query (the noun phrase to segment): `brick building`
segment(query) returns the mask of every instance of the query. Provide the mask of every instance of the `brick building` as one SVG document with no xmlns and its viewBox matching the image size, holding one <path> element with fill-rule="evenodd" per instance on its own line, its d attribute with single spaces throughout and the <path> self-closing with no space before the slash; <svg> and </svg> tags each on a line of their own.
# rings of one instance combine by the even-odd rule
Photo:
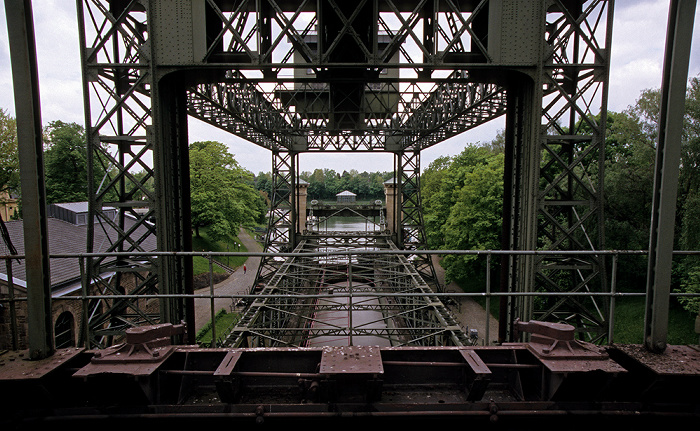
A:
<svg viewBox="0 0 700 431">
<path fill-rule="evenodd" d="M 83 301 L 63 299 L 61 297 L 81 295 L 81 271 L 79 258 L 59 258 L 51 257 L 50 262 L 50 274 L 55 344 L 57 348 L 75 346 L 78 341 L 78 335 L 83 309 Z M 0 349 L 27 349 L 27 315 L 26 296 L 26 269 L 23 261 L 12 259 L 10 266 L 6 258 L 0 262 Z M 54 204 L 49 206 L 47 223 L 50 256 L 82 253 L 86 252 L 87 236 L 87 202 Z M 18 255 L 24 255 L 23 221 L 18 220 L 5 222 L 11 245 L 4 241 L 0 244 L 0 254 L 11 255 L 10 246 L 14 246 Z M 108 223 L 101 223 L 100 228 L 94 229 L 94 252 L 106 252 L 117 234 Z M 156 249 L 156 237 L 150 234 L 144 244 L 149 252 Z M 123 291 L 129 292 L 134 283 L 127 277 L 123 277 L 120 284 Z M 146 233 L 142 227 L 133 233 L 134 237 L 140 237 Z M 118 213 L 115 208 L 104 211 L 116 218 Z M 16 299 L 14 308 L 8 300 L 12 297 Z M 110 280 L 110 274 L 102 274 L 103 279 Z M 131 219 L 127 217 L 125 223 L 128 229 Z M 13 291 L 8 290 L 11 284 Z"/>
</svg>

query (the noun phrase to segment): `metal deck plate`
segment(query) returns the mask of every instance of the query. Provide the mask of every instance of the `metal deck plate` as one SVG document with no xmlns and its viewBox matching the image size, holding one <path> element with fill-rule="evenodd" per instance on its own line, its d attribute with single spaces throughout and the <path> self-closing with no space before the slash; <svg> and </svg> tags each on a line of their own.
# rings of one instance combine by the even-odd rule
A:
<svg viewBox="0 0 700 431">
<path fill-rule="evenodd" d="M 10 351 L 0 355 L 0 381 L 23 380 L 39 379 L 50 373 L 56 369 L 64 366 L 66 362 L 83 352 L 84 348 L 67 348 L 65 349 L 59 349 L 51 356 L 45 359 L 37 360 L 29 360 L 29 355 L 27 351 Z"/>
<path fill-rule="evenodd" d="M 324 347 L 320 367 L 320 373 L 325 375 L 348 374 L 383 374 L 384 370 L 381 358 L 381 349 L 377 346 L 342 346 L 340 347 Z"/>
</svg>

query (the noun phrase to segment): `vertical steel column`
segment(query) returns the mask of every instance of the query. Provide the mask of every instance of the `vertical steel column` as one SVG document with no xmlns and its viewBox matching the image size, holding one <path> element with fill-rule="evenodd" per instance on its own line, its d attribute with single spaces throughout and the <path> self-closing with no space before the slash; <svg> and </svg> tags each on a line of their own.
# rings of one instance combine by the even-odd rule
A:
<svg viewBox="0 0 700 431">
<path fill-rule="evenodd" d="M 263 251 L 271 253 L 288 252 L 294 249 L 296 222 L 296 197 L 295 186 L 297 181 L 295 172 L 298 158 L 298 154 L 285 151 L 272 150 L 272 193 L 267 232 Z M 252 289 L 263 287 L 279 268 L 282 262 L 279 258 L 264 256 L 261 260 Z"/>
<path fill-rule="evenodd" d="M 10 46 L 15 103 L 23 212 L 23 224 L 27 275 L 28 339 L 30 359 L 40 359 L 50 356 L 54 349 L 51 309 L 50 273 L 43 157 L 42 129 L 38 75 L 31 0 L 5 0 L 5 8 Z"/>
<path fill-rule="evenodd" d="M 514 237 L 512 241 L 516 250 L 536 250 L 539 231 L 537 222 L 539 205 L 538 192 L 540 181 L 541 139 L 541 118 L 539 114 L 542 108 L 542 76 L 536 76 L 531 79 L 525 77 L 518 82 L 518 94 L 523 99 L 517 108 L 520 112 L 519 116 L 522 120 L 521 133 L 516 137 L 515 148 L 517 168 L 517 176 L 514 180 L 516 185 L 515 191 L 518 204 L 514 207 L 516 224 L 513 228 Z M 514 270 L 515 274 L 508 288 L 518 292 L 535 292 L 536 265 L 532 255 L 521 255 L 515 257 Z M 500 332 L 506 335 L 506 339 L 511 341 L 513 320 L 517 318 L 524 320 L 531 320 L 533 315 L 531 296 L 511 298 L 508 310 L 511 313 L 505 327 Z"/>
<path fill-rule="evenodd" d="M 184 83 L 178 75 L 172 74 L 160 79 L 152 90 L 152 108 L 154 151 L 154 169 L 156 173 L 157 200 L 156 205 L 158 236 L 157 234 L 158 250 L 167 251 L 192 251 L 189 155 L 187 125 L 187 101 Z M 193 294 L 193 273 L 191 256 L 175 257 L 162 257 L 158 277 L 160 294 Z M 186 320 L 188 333 L 193 340 L 194 334 L 194 309 L 192 297 L 186 300 L 167 298 L 162 298 L 160 307 L 161 321 L 176 324 Z"/>
<path fill-rule="evenodd" d="M 408 250 L 413 250 L 417 252 L 411 260 L 420 276 L 434 289 L 439 291 L 443 289 L 439 284 L 430 256 L 419 253 L 419 250 L 427 248 L 420 193 L 420 150 L 409 150 L 400 153 L 398 157 L 399 169 L 396 176 L 397 180 L 397 194 L 399 209 L 396 217 L 399 221 L 398 228 L 399 247 Z"/>
<path fill-rule="evenodd" d="M 139 2 L 97 2 L 89 0 L 76 0 L 80 41 L 88 166 L 88 200 L 89 215 L 86 250 L 93 253 L 95 229 L 111 229 L 116 233 L 105 251 L 150 251 L 156 236 L 156 227 L 151 221 L 155 213 L 155 193 L 150 184 L 154 177 L 152 158 L 153 138 L 147 137 L 151 122 L 151 64 L 148 46 L 148 12 Z M 158 262 L 156 258 L 146 258 L 137 265 L 130 264 L 130 259 L 112 259 L 105 257 L 90 257 L 86 259 L 84 288 L 105 294 L 151 294 L 157 291 Z M 113 336 L 132 326 L 157 323 L 158 315 L 137 298 L 91 300 L 81 327 L 80 342 L 90 348 L 107 346 Z M 102 207 L 116 207 L 119 211 L 119 219 L 112 220 Z M 105 178 L 96 178 L 93 172 L 99 165 L 106 173 Z M 110 274 L 117 270 L 120 276 L 111 279 L 103 278 L 102 274 Z M 138 171 L 145 172 L 143 176 L 134 175 Z"/>
<path fill-rule="evenodd" d="M 523 106 L 524 102 L 523 89 L 528 87 L 520 80 L 513 78 L 507 89 L 507 109 L 505 127 L 504 175 L 504 186 L 501 243 L 501 250 L 516 250 L 518 245 L 518 218 L 520 199 L 518 192 L 520 186 L 523 131 Z M 500 261 L 500 270 L 499 291 L 503 293 L 514 291 L 516 264 L 518 259 L 514 256 L 502 255 Z M 500 297 L 498 339 L 500 343 L 507 341 L 510 333 L 510 325 L 513 320 L 511 316 L 512 308 L 512 298 L 508 296 Z"/>
<path fill-rule="evenodd" d="M 674 233 L 681 141 L 685 102 L 686 87 L 696 1 L 692 0 L 674 0 L 670 3 L 662 85 L 661 103 L 659 118 L 659 132 L 656 156 L 654 190 L 651 219 L 650 238 L 644 342 L 647 349 L 661 354 L 666 348 Z"/>
</svg>

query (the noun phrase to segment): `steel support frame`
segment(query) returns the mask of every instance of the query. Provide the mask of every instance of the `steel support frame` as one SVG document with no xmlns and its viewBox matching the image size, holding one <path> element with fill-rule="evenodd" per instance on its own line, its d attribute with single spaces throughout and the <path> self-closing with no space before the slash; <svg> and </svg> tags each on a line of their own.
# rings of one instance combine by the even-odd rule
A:
<svg viewBox="0 0 700 431">
<path fill-rule="evenodd" d="M 603 186 L 604 172 L 604 138 L 607 113 L 607 89 L 613 9 L 612 2 L 602 1 L 566 3 L 556 0 L 545 16 L 545 56 L 532 81 L 534 97 L 526 96 L 521 108 L 534 110 L 541 109 L 541 118 L 520 116 L 526 121 L 535 121 L 521 130 L 525 139 L 529 136 L 537 136 L 535 146 L 520 148 L 519 178 L 521 190 L 519 200 L 520 221 L 516 229 L 521 249 L 556 250 L 604 250 Z M 561 260 L 541 256 L 520 258 L 517 280 L 519 291 L 607 291 L 608 287 L 604 257 L 596 255 L 584 255 Z M 565 321 L 575 326 L 583 338 L 601 342 L 607 335 L 608 303 L 592 299 L 583 301 L 570 297 L 535 307 L 531 299 L 520 299 L 513 316 L 525 320 Z"/>
<path fill-rule="evenodd" d="M 106 224 L 118 233 L 107 252 L 149 252 L 145 244 L 152 243 L 156 233 L 156 224 L 161 227 L 157 240 L 159 250 L 191 250 L 189 222 L 189 180 L 184 89 L 181 82 L 170 80 L 159 82 L 160 73 L 152 55 L 148 16 L 151 12 L 141 1 L 113 2 L 78 0 L 77 5 L 82 64 L 89 177 L 88 187 L 89 221 L 87 252 L 93 252 L 94 230 Z M 87 257 L 84 284 L 107 294 L 132 294 L 135 298 L 97 301 L 85 309 L 81 329 L 81 343 L 89 347 L 105 347 L 113 341 L 113 336 L 121 334 L 130 327 L 161 322 L 179 323 L 188 319 L 189 331 L 193 332 L 192 305 L 164 299 L 156 309 L 147 301 L 138 299 L 138 295 L 158 293 L 191 293 L 191 265 L 186 258 L 148 258 L 138 261 L 125 258 L 109 259 Z M 115 221 L 103 214 L 103 207 L 117 207 L 119 214 Z M 95 179 L 93 168 L 100 164 L 107 175 L 99 180 Z M 129 279 L 130 287 L 122 286 L 125 279 Z M 116 271 L 116 277 L 102 277 Z M 177 233 L 166 233 L 168 226 Z"/>
<path fill-rule="evenodd" d="M 30 0 L 13 1 L 5 0 L 5 8 L 10 48 L 16 117 L 18 154 L 22 194 L 23 228 L 27 274 L 27 316 L 29 359 L 38 360 L 51 356 L 55 348 L 54 341 L 53 320 L 51 314 L 51 292 L 46 197 L 43 156 L 43 139 L 37 61 L 34 30 L 32 5 Z"/>
<path fill-rule="evenodd" d="M 644 343 L 647 350 L 660 353 L 665 352 L 668 332 L 668 314 L 670 299 L 672 260 L 675 224 L 667 221 L 675 219 L 682 134 L 687 80 L 696 1 L 679 1 L 675 0 L 670 2 L 663 74 L 654 186 L 650 230 L 650 238 L 647 279 L 647 290 L 644 335 Z"/>
<path fill-rule="evenodd" d="M 399 225 L 395 227 L 396 237 L 396 245 L 401 249 L 417 251 L 415 255 L 409 258 L 424 281 L 430 285 L 435 291 L 441 292 L 443 288 L 438 281 L 431 257 L 420 253 L 421 249 L 427 249 L 426 236 L 423 219 L 420 191 L 420 150 L 399 152 L 395 157 L 397 196 L 395 203 L 398 207 L 394 213 L 401 216 L 396 218 Z"/>
<path fill-rule="evenodd" d="M 244 311 L 240 321 L 222 339 L 221 345 L 228 347 L 302 347 L 313 346 L 330 338 L 345 339 L 352 346 L 353 338 L 371 336 L 386 340 L 391 346 L 419 346 L 470 345 L 474 340 L 469 339 L 452 315 L 425 281 L 407 256 L 386 254 L 377 255 L 362 253 L 353 255 L 353 251 L 399 250 L 384 234 L 366 233 L 364 242 L 349 242 L 343 232 L 327 232 L 303 237 L 294 251 L 294 256 L 285 258 L 269 282 L 257 292 L 258 297 Z M 368 322 L 352 324 L 352 311 L 378 311 L 382 317 Z M 346 314 L 349 321 L 336 322 L 338 313 Z"/>
<path fill-rule="evenodd" d="M 518 170 L 527 177 L 520 181 L 518 208 L 517 248 L 536 249 L 539 233 L 551 235 L 541 248 L 570 249 L 574 243 L 602 248 L 601 187 L 586 183 L 597 165 L 601 174 L 603 117 L 595 120 L 597 106 L 605 108 L 612 2 L 604 1 L 552 3 L 549 13 L 542 12 L 540 58 L 533 70 L 531 65 L 498 63 L 486 45 L 487 10 L 500 4 L 488 0 L 460 3 L 422 0 L 411 3 L 373 0 L 353 7 L 324 2 L 325 11 L 341 24 L 329 39 L 312 43 L 314 23 L 318 24 L 317 3 L 306 1 L 290 4 L 269 0 L 232 3 L 203 0 L 191 6 L 204 8 L 208 39 L 194 49 L 194 68 L 202 67 L 201 81 L 188 82 L 187 113 L 251 139 L 273 152 L 273 170 L 281 191 L 274 204 L 269 250 L 291 250 L 296 245 L 294 229 L 285 228 L 295 215 L 294 206 L 281 196 L 294 197 L 293 159 L 298 151 L 380 149 L 411 154 L 506 112 L 504 87 L 485 83 L 490 71 L 499 71 L 491 79 L 505 85 L 509 71 L 531 76 L 536 92 L 522 108 L 543 113 L 544 128 L 523 138 L 531 150 L 517 150 L 526 160 Z M 109 2 L 94 0 L 77 0 L 82 43 L 87 132 L 92 158 L 116 165 L 117 176 L 105 182 L 114 188 L 117 199 L 92 184 L 91 211 L 98 218 L 103 204 L 115 203 L 125 215 L 136 206 L 132 199 L 139 193 L 146 194 L 152 216 L 167 210 L 163 189 L 151 192 L 146 182 L 131 175 L 136 167 L 143 167 L 157 184 L 176 183 L 160 177 L 159 167 L 149 170 L 146 163 L 166 126 L 155 123 L 151 94 L 164 76 L 182 69 L 191 74 L 193 65 L 153 58 L 159 31 L 148 18 L 159 5 L 139 1 Z M 338 129 L 327 135 L 320 128 L 329 118 L 314 124 L 313 114 L 288 101 L 303 98 L 302 89 L 318 99 L 322 84 L 346 79 L 332 74 L 338 69 L 357 68 L 370 72 L 363 90 L 375 105 L 397 91 L 400 98 L 375 112 L 359 103 L 354 104 L 368 113 L 367 131 L 348 133 Z M 550 287 L 552 263 L 528 257 L 516 263 L 518 284 L 510 288 L 524 291 Z M 595 259 L 552 270 L 569 272 L 569 287 L 576 289 L 600 288 L 605 282 L 603 262 Z M 352 26 L 363 12 L 370 11 L 378 18 L 373 29 L 386 35 L 386 41 L 368 40 Z M 173 274 L 175 285 L 182 286 L 184 270 L 165 271 L 159 261 L 147 262 L 147 274 Z M 138 250 L 140 245 L 124 228 L 113 249 Z M 364 61 L 344 62 L 340 48 L 345 43 L 362 54 Z M 309 78 L 290 81 L 283 73 L 310 70 Z M 261 275 L 269 278 L 277 264 L 272 259 L 262 266 Z M 407 71 L 407 78 L 381 77 L 383 71 Z M 142 284 L 156 291 L 155 277 L 146 277 Z M 396 119 L 389 120 L 387 106 L 397 106 Z M 572 313 L 582 328 L 594 325 Z M 400 162 L 411 172 L 413 155 Z M 88 264 L 89 279 L 102 271 Z M 278 96 L 286 91 L 294 94 L 286 103 Z M 557 308 L 546 312 L 555 319 L 562 317 Z M 549 185 L 542 190 L 534 188 L 541 179 Z M 542 126 L 540 121 L 530 118 L 533 129 Z M 414 221 L 421 216 L 413 213 L 406 219 Z M 539 214 L 540 226 L 529 214 Z M 176 240 L 159 239 L 161 246 Z M 536 156 L 548 157 L 541 166 Z M 146 227 L 145 215 L 136 220 Z M 417 203 L 410 195 L 406 206 Z M 112 148 L 108 158 L 102 148 Z M 517 312 L 532 315 L 525 307 Z M 283 135 L 292 129 L 297 135 Z M 416 185 L 419 177 L 409 176 Z"/>
<path fill-rule="evenodd" d="M 298 154 L 288 151 L 272 150 L 272 191 L 266 236 L 263 250 L 268 253 L 284 253 L 293 250 L 296 246 L 297 223 L 296 186 L 298 179 L 296 175 L 298 160 Z M 280 268 L 281 262 L 280 258 L 271 255 L 262 257 L 257 273 L 256 278 L 251 290 L 262 287 L 270 282 L 270 280 Z"/>
<path fill-rule="evenodd" d="M 391 151 L 395 149 L 424 149 L 504 115 L 506 107 L 506 89 L 500 85 L 472 82 L 467 73 L 456 71 L 450 77 L 432 82 L 426 89 L 426 84 L 378 81 L 364 85 L 364 104 L 356 107 L 365 113 L 364 123 L 355 130 L 329 130 L 330 118 L 329 86 L 323 84 L 285 81 L 281 79 L 274 83 L 274 89 L 266 91 L 264 83 L 255 84 L 240 74 L 224 83 L 200 84 L 188 91 L 190 115 L 204 122 L 257 144 L 267 149 L 281 148 L 298 151 Z"/>
</svg>

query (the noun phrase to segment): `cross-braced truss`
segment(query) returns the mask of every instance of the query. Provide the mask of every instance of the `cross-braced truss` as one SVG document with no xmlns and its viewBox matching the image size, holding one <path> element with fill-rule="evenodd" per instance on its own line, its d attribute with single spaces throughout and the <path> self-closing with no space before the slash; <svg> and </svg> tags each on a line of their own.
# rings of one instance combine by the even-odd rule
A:
<svg viewBox="0 0 700 431">
<path fill-rule="evenodd" d="M 420 209 L 419 151 L 505 114 L 509 125 L 507 147 L 513 149 L 514 169 L 505 176 L 512 176 L 509 247 L 515 249 L 594 250 L 603 248 L 602 209 L 602 164 L 613 2 L 601 0 L 523 2 L 516 0 L 367 0 L 356 2 L 329 0 L 192 0 L 78 0 L 89 159 L 104 166 L 109 175 L 102 179 L 90 178 L 90 212 L 95 220 L 106 205 L 119 207 L 120 216 L 110 226 L 119 232 L 112 251 L 148 251 L 154 235 L 160 251 L 188 250 L 187 128 L 187 114 L 269 149 L 273 155 L 274 194 L 266 251 L 294 251 L 300 237 L 295 191 L 297 155 L 309 151 L 386 151 L 396 154 L 401 226 L 396 228 L 396 245 L 418 250 L 425 245 Z M 115 261 L 91 259 L 86 267 L 86 278 L 112 292 L 187 294 L 187 263 L 152 258 L 137 263 L 121 257 Z M 594 256 L 560 261 L 527 257 L 513 261 L 508 288 L 515 292 L 539 290 L 606 290 L 604 262 Z M 512 317 L 564 319 L 593 334 L 604 326 L 605 304 L 576 302 L 570 298 L 534 311 L 531 301 L 513 301 Z M 102 344 L 102 339 L 88 335 L 140 324 L 149 313 L 137 298 L 117 307 L 105 301 L 83 325 L 90 343 Z M 160 321 L 191 320 L 181 302 L 163 298 L 160 303 Z M 268 286 L 282 263 L 271 257 L 261 265 L 260 284 Z M 116 284 L 99 277 L 118 267 Z M 137 275 L 129 286 L 120 279 L 129 271 Z M 432 271 L 419 262 L 419 273 L 428 280 Z"/>
<path fill-rule="evenodd" d="M 469 339 L 450 312 L 436 296 L 406 256 L 389 253 L 399 251 L 387 235 L 379 232 L 315 232 L 304 237 L 294 251 L 297 256 L 281 258 L 279 268 L 268 284 L 258 291 L 258 297 L 247 306 L 240 321 L 222 338 L 222 345 L 230 347 L 310 347 L 322 345 L 382 345 L 386 346 L 423 345 L 434 346 L 455 345 L 460 346 L 472 344 L 475 340 Z"/>
<path fill-rule="evenodd" d="M 538 227 L 539 241 L 538 248 L 549 250 L 595 250 L 604 248 L 602 199 L 604 152 L 605 116 L 599 114 L 605 111 L 607 96 L 607 68 L 609 52 L 609 26 L 612 21 L 612 8 L 604 2 L 583 3 L 572 8 L 564 7 L 563 2 L 557 0 L 558 12 L 547 14 L 547 42 L 551 48 L 544 61 L 543 85 L 547 88 L 543 103 L 543 127 L 547 132 L 541 139 L 542 164 L 539 173 L 544 185 L 539 191 Z M 556 292 L 607 291 L 607 284 L 604 257 L 595 255 L 583 255 L 562 259 L 537 258 L 536 289 Z M 578 328 L 592 340 L 600 340 L 606 336 L 608 309 L 607 301 L 569 297 L 549 302 L 535 311 L 535 319 L 566 321 Z"/>
</svg>

